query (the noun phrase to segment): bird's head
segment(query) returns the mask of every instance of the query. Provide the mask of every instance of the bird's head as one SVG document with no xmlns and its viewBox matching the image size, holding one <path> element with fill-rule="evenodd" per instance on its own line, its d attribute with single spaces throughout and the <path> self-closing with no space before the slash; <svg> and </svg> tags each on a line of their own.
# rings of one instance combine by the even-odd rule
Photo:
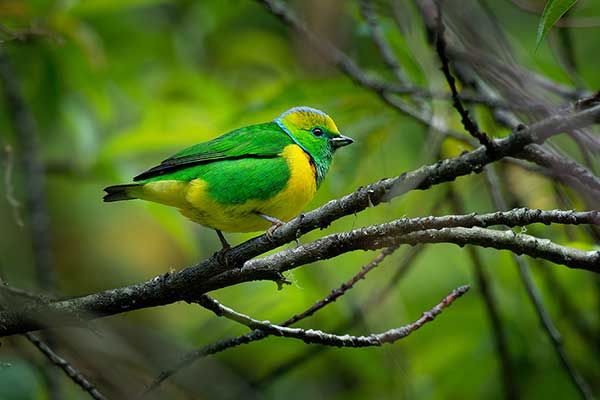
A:
<svg viewBox="0 0 600 400">
<path fill-rule="evenodd" d="M 275 121 L 286 134 L 311 157 L 316 166 L 317 179 L 317 183 L 321 182 L 330 165 L 331 159 L 336 149 L 354 143 L 351 138 L 341 135 L 336 125 L 331 117 L 319 110 L 309 107 L 304 106 L 300 107 L 295 107 L 281 114 Z"/>
<path fill-rule="evenodd" d="M 293 141 L 301 147 L 315 159 L 327 153 L 331 155 L 336 149 L 354 143 L 351 138 L 341 135 L 336 125 L 331 117 L 319 110 L 309 107 L 304 106 L 300 107 L 295 107 L 281 114 L 275 121 L 292 139 Z"/>
</svg>

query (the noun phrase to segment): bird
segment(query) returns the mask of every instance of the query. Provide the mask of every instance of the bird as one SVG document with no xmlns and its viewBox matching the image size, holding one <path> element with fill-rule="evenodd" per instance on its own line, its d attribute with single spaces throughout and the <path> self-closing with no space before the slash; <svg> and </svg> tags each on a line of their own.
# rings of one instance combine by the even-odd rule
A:
<svg viewBox="0 0 600 400">
<path fill-rule="evenodd" d="M 239 128 L 208 141 L 192 145 L 133 178 L 133 183 L 110 186 L 105 188 L 104 202 L 140 199 L 177 208 L 181 214 L 194 222 L 216 231 L 222 246 L 221 252 L 231 248 L 222 232 L 252 232 L 265 230 L 270 239 L 275 230 L 299 214 L 312 199 L 328 172 L 334 153 L 341 147 L 352 144 L 354 140 L 341 134 L 333 119 L 322 111 L 306 106 L 290 108 L 270 122 Z"/>
</svg>

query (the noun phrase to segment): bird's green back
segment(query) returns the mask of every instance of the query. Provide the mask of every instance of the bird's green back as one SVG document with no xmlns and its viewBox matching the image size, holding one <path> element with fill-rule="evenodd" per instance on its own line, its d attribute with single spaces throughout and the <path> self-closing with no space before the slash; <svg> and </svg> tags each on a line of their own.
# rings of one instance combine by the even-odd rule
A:
<svg viewBox="0 0 600 400">
<path fill-rule="evenodd" d="M 274 122 L 270 122 L 237 129 L 212 140 L 194 145 L 179 152 L 164 161 L 159 165 L 150 169 L 135 177 L 134 181 L 142 183 L 160 180 L 190 180 L 196 177 L 197 166 L 226 160 L 247 159 L 261 159 L 278 157 L 285 147 L 293 143 L 287 134 Z"/>
</svg>

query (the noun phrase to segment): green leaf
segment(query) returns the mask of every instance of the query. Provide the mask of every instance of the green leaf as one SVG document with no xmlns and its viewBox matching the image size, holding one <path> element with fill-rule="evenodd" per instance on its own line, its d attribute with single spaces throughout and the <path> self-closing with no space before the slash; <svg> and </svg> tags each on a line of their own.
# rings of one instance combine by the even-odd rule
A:
<svg viewBox="0 0 600 400">
<path fill-rule="evenodd" d="M 536 43 L 536 51 L 551 28 L 569 9 L 573 7 L 577 0 L 549 0 L 544 9 L 538 28 Z"/>
</svg>

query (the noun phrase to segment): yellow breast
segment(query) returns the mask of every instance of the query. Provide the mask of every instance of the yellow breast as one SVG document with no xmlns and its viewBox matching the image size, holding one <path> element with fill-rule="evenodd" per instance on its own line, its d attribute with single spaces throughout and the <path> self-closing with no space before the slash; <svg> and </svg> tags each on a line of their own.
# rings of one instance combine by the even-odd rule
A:
<svg viewBox="0 0 600 400">
<path fill-rule="evenodd" d="M 179 208 L 182 214 L 193 221 L 205 226 L 227 232 L 248 232 L 266 230 L 271 224 L 255 214 L 258 212 L 284 221 L 288 221 L 298 215 L 312 198 L 316 192 L 315 167 L 311 164 L 309 156 L 298 146 L 293 144 L 285 147 L 281 154 L 286 161 L 290 170 L 290 177 L 285 187 L 278 194 L 267 200 L 259 200 L 253 199 L 237 205 L 224 205 L 213 200 L 208 193 L 208 183 L 201 179 L 195 179 L 189 182 L 173 181 L 162 181 L 152 182 L 144 185 L 144 196 L 139 197 Z"/>
<path fill-rule="evenodd" d="M 290 169 L 290 178 L 285 188 L 275 196 L 264 204 L 260 212 L 277 218 L 284 221 L 288 221 L 298 215 L 313 198 L 317 190 L 314 165 L 310 162 L 310 158 L 298 145 L 287 145 L 282 153 L 282 155 L 286 160 Z"/>
</svg>

